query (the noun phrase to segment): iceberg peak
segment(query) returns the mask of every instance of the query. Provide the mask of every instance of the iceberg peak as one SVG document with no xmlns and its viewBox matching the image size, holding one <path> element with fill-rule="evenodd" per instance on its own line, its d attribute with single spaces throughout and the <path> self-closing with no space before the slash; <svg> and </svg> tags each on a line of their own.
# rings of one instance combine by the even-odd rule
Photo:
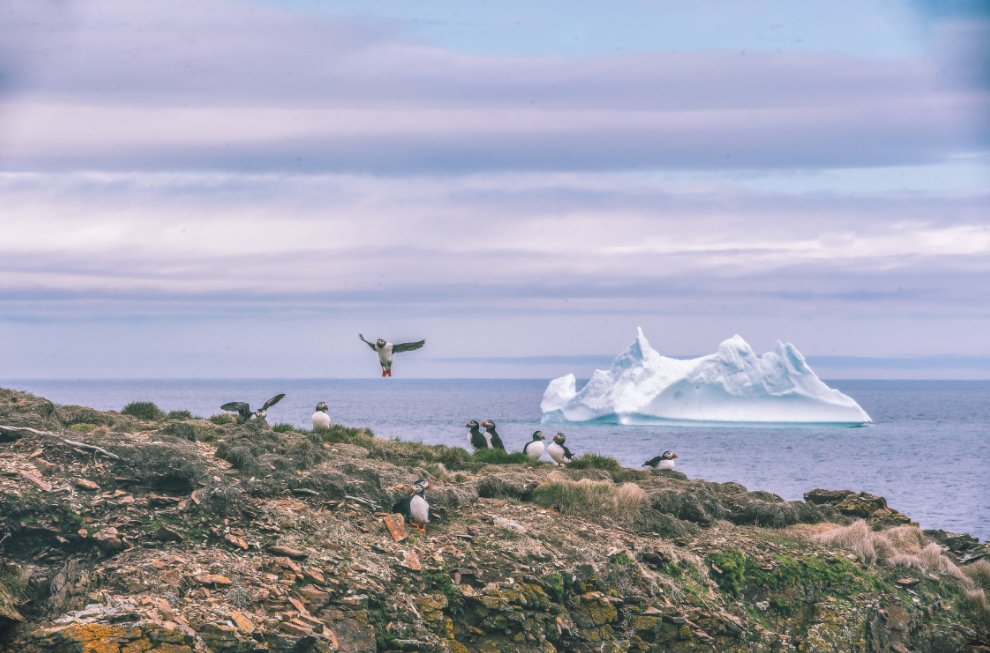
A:
<svg viewBox="0 0 990 653">
<path fill-rule="evenodd" d="M 676 359 L 662 356 L 651 346 L 642 329 L 638 326 L 636 338 L 623 353 L 616 357 L 608 370 L 596 370 L 586 385 L 578 391 L 573 373 L 550 381 L 541 404 L 544 421 L 600 421 L 627 424 L 662 422 L 695 422 L 862 425 L 872 420 L 853 399 L 823 383 L 811 369 L 799 351 L 791 344 L 777 341 L 773 351 L 757 356 L 748 342 L 738 334 L 721 342 L 716 353 L 694 359 Z"/>
</svg>

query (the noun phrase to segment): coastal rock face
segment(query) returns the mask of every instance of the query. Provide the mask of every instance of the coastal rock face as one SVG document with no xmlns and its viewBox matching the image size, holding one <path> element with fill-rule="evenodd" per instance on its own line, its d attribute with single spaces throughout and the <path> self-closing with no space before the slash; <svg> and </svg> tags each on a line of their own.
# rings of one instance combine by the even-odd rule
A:
<svg viewBox="0 0 990 653">
<path fill-rule="evenodd" d="M 529 652 L 766 651 L 976 651 L 988 641 L 987 570 L 983 544 L 954 533 L 930 539 L 878 498 L 849 491 L 814 490 L 800 503 L 734 484 L 692 480 L 677 471 L 652 474 L 591 458 L 560 471 L 547 464 L 482 463 L 459 449 L 388 440 L 345 427 L 314 433 L 192 418 L 150 420 L 57 406 L 22 393 L 0 390 L 0 424 L 18 435 L 0 442 L 0 649 L 28 653 L 295 653 L 343 651 Z M 424 535 L 395 522 L 386 511 L 420 478 L 429 478 L 434 519 Z"/>
<path fill-rule="evenodd" d="M 853 399 L 823 383 L 793 345 L 778 342 L 775 350 L 758 357 L 746 341 L 737 335 L 722 342 L 715 354 L 687 360 L 664 357 L 651 347 L 642 330 L 638 329 L 636 338 L 626 351 L 619 355 L 608 370 L 596 370 L 585 386 L 578 391 L 575 376 L 571 374 L 552 380 L 546 389 L 541 406 L 545 422 L 583 422 L 594 421 L 623 424 L 645 424 L 659 422 L 685 422 L 807 424 L 826 424 L 858 426 L 871 422 L 870 417 Z"/>
</svg>

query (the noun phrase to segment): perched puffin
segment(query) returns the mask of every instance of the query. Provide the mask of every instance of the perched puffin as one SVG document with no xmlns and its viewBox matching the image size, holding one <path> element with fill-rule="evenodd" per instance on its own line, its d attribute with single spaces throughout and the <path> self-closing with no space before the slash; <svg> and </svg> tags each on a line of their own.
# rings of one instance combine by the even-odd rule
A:
<svg viewBox="0 0 990 653">
<path fill-rule="evenodd" d="M 564 444 L 566 437 L 563 433 L 557 432 L 553 438 L 552 442 L 547 446 L 546 450 L 550 457 L 559 465 L 565 465 L 571 462 L 573 458 L 573 454 Z"/>
<path fill-rule="evenodd" d="M 230 402 L 223 405 L 220 408 L 225 411 L 235 412 L 239 415 L 238 423 L 245 423 L 252 419 L 264 420 L 267 410 L 279 402 L 285 396 L 285 392 L 275 396 L 266 401 L 260 409 L 252 412 L 249 405 L 244 402 Z"/>
<path fill-rule="evenodd" d="M 486 437 L 490 442 L 491 447 L 505 451 L 505 447 L 496 430 L 496 423 L 490 418 L 482 422 L 480 426 L 484 428 L 486 432 Z"/>
<path fill-rule="evenodd" d="M 545 450 L 545 436 L 543 432 L 538 430 L 533 433 L 532 440 L 525 445 L 523 451 L 531 460 L 539 460 L 542 456 Z"/>
<path fill-rule="evenodd" d="M 643 463 L 644 465 L 653 469 L 654 470 L 673 470 L 675 466 L 674 459 L 678 458 L 677 454 L 671 451 L 666 451 L 661 455 L 657 456 Z"/>
<path fill-rule="evenodd" d="M 429 482 L 423 479 L 416 481 L 413 487 L 413 493 L 409 496 L 402 499 L 393 506 L 392 511 L 394 513 L 402 514 L 409 522 L 412 526 L 420 529 L 425 532 L 426 526 L 429 521 L 429 513 L 430 507 L 425 497 L 425 490 L 429 488 Z"/>
<path fill-rule="evenodd" d="M 491 436 L 487 432 L 483 434 L 480 430 L 480 424 L 475 420 L 469 420 L 464 426 L 470 430 L 468 439 L 470 444 L 475 451 L 479 450 L 492 448 Z"/>
<path fill-rule="evenodd" d="M 318 428 L 327 429 L 331 427 L 331 420 L 328 411 L 328 407 L 327 403 L 321 401 L 316 406 L 315 411 L 311 417 L 312 424 L 314 430 Z"/>
<path fill-rule="evenodd" d="M 374 344 L 364 339 L 362 334 L 359 333 L 359 338 L 373 350 L 378 354 L 381 367 L 382 367 L 382 377 L 391 377 L 392 357 L 394 353 L 417 350 L 424 346 L 426 339 L 414 342 L 395 344 L 388 342 L 382 338 L 378 338 Z"/>
</svg>

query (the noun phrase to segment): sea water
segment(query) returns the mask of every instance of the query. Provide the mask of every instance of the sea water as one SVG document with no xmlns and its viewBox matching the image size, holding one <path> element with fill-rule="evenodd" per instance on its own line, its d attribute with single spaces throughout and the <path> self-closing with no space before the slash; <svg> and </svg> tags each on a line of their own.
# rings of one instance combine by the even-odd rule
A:
<svg viewBox="0 0 990 653">
<path fill-rule="evenodd" d="M 333 421 L 352 426 L 368 426 L 379 436 L 467 447 L 466 420 L 492 418 L 509 450 L 520 450 L 535 429 L 566 432 L 568 447 L 576 454 L 594 452 L 615 457 L 626 466 L 636 466 L 668 449 L 678 453 L 677 469 L 692 478 L 738 482 L 752 490 L 767 490 L 789 500 L 800 498 L 812 488 L 861 490 L 886 497 L 889 505 L 918 521 L 924 527 L 970 533 L 986 540 L 990 532 L 990 381 L 828 381 L 830 385 L 853 397 L 874 418 L 874 424 L 862 428 L 726 426 L 623 426 L 596 424 L 541 424 L 539 405 L 546 382 L 537 380 L 422 380 L 376 378 L 356 380 L 267 379 L 263 380 L 0 380 L 0 386 L 32 392 L 60 404 L 79 404 L 102 410 L 119 410 L 131 401 L 152 401 L 164 410 L 188 410 L 199 417 L 217 414 L 222 403 L 244 400 L 256 408 L 273 395 L 284 392 L 287 396 L 269 411 L 268 421 L 309 428 L 311 415 L 318 401 L 327 401 Z"/>
</svg>

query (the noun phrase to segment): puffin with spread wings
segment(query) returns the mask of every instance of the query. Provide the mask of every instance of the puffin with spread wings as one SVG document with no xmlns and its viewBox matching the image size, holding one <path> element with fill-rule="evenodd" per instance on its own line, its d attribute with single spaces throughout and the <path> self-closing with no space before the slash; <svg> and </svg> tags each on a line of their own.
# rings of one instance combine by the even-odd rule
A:
<svg viewBox="0 0 990 653">
<path fill-rule="evenodd" d="M 282 393 L 271 398 L 265 402 L 261 408 L 256 411 L 252 411 L 249 404 L 245 402 L 230 402 L 222 405 L 221 409 L 225 411 L 234 412 L 238 413 L 238 423 L 245 423 L 253 419 L 264 420 L 268 409 L 278 403 L 286 394 Z"/>
<path fill-rule="evenodd" d="M 378 354 L 379 359 L 382 370 L 382 377 L 392 377 L 392 358 L 394 353 L 418 350 L 423 347 L 426 339 L 413 342 L 405 343 L 398 343 L 394 344 L 382 338 L 378 338 L 374 343 L 368 341 L 359 332 L 359 338 L 373 350 Z"/>
</svg>

